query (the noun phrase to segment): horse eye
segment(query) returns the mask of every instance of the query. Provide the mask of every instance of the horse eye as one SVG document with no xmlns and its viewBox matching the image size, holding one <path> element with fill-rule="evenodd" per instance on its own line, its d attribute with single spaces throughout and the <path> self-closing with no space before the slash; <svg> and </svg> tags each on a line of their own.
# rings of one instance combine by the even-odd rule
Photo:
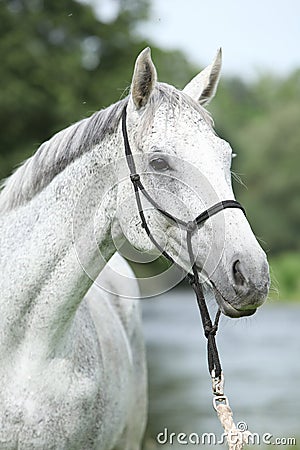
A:
<svg viewBox="0 0 300 450">
<path fill-rule="evenodd" d="M 152 159 L 150 162 L 151 167 L 155 170 L 158 171 L 164 171 L 168 169 L 169 169 L 169 165 L 167 161 L 163 158 L 159 157 L 159 158 Z"/>
</svg>

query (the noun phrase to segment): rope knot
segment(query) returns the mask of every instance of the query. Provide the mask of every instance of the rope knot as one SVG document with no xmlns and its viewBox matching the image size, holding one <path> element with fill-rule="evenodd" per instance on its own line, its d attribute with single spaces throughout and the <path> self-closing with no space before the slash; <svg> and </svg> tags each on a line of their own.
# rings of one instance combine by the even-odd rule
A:
<svg viewBox="0 0 300 450">
<path fill-rule="evenodd" d="M 218 329 L 218 325 L 217 324 L 211 325 L 212 324 L 207 324 L 206 326 L 205 324 L 204 331 L 205 337 L 208 338 L 210 336 L 215 336 Z"/>
<path fill-rule="evenodd" d="M 190 285 L 192 286 L 196 284 L 195 276 L 191 274 L 188 274 L 187 278 Z"/>
<path fill-rule="evenodd" d="M 186 223 L 186 230 L 191 233 L 196 230 L 197 226 L 197 225 L 195 221 L 190 221 Z"/>
<path fill-rule="evenodd" d="M 131 173 L 130 178 L 133 183 L 139 182 L 140 180 L 140 175 L 136 173 L 132 174 Z"/>
</svg>

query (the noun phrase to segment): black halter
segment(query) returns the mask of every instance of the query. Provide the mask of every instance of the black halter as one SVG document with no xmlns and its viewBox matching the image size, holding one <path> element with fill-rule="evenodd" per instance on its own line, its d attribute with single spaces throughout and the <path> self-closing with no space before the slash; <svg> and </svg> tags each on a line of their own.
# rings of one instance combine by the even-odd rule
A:
<svg viewBox="0 0 300 450">
<path fill-rule="evenodd" d="M 186 237 L 189 256 L 193 274 L 189 273 L 186 276 L 195 292 L 203 326 L 204 332 L 208 345 L 208 365 L 210 374 L 215 378 L 221 379 L 221 373 L 222 371 L 215 339 L 221 312 L 219 308 L 213 325 L 210 317 L 201 286 L 196 265 L 191 241 L 192 237 L 198 226 L 219 212 L 227 208 L 239 208 L 245 213 L 244 209 L 239 202 L 232 200 L 225 200 L 217 203 L 200 214 L 192 221 L 184 221 L 163 210 L 159 204 L 150 196 L 144 187 L 140 179 L 140 175 L 136 171 L 135 163 L 129 142 L 126 124 L 126 120 L 127 114 L 125 105 L 122 115 L 122 130 L 125 149 L 126 160 L 130 171 L 130 178 L 133 184 L 137 206 L 141 220 L 141 225 L 145 230 L 148 236 L 152 242 L 161 253 L 166 258 L 181 269 L 182 269 L 165 250 L 164 251 L 152 234 L 146 221 L 141 201 L 140 191 L 148 201 L 162 214 L 169 219 L 173 221 L 182 228 L 186 230 Z"/>
</svg>

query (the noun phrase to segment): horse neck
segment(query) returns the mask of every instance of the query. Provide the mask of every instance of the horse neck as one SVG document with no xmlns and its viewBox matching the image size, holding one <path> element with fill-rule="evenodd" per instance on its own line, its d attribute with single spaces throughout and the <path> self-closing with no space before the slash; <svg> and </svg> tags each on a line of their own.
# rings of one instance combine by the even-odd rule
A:
<svg viewBox="0 0 300 450">
<path fill-rule="evenodd" d="M 115 250 L 111 238 L 111 222 L 116 206 L 116 193 L 112 187 L 114 180 L 113 172 L 107 162 L 116 156 L 117 143 L 116 136 L 114 141 L 106 139 L 97 147 L 83 155 L 72 163 L 27 204 L 16 209 L 0 217 L 0 248 L 4 249 L 0 255 L 1 278 L 0 289 L 2 300 L 0 304 L 1 317 L 0 326 L 0 352 L 28 340 L 46 353 L 52 351 L 66 335 L 72 324 L 75 313 L 82 299 L 97 276 Z"/>
</svg>

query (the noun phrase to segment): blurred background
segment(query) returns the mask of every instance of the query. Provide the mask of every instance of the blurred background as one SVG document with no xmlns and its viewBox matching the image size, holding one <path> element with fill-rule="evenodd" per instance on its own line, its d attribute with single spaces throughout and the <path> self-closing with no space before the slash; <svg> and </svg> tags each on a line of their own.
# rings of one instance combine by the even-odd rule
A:
<svg viewBox="0 0 300 450">
<path fill-rule="evenodd" d="M 300 152 L 300 5 L 298 1 L 287 0 L 282 4 L 270 0 L 246 2 L 217 0 L 213 2 L 172 0 L 0 0 L 0 75 L 2 88 L 0 92 L 0 178 L 7 177 L 20 162 L 34 153 L 40 144 L 56 132 L 123 97 L 130 84 L 134 60 L 143 48 L 150 45 L 160 80 L 182 88 L 202 68 L 210 63 L 218 47 L 223 46 L 224 70 L 217 95 L 209 108 L 213 115 L 218 133 L 230 142 L 237 155 L 233 162 L 234 187 L 237 199 L 244 205 L 253 228 L 269 258 L 272 276 L 272 287 L 268 303 L 252 318 L 237 321 L 222 319 L 218 340 L 227 381 L 227 389 L 237 420 L 245 420 L 252 431 L 268 432 L 277 437 L 297 437 L 300 446 L 300 415 L 298 406 L 300 366 L 300 302 L 300 179 L 299 174 Z M 175 444 L 156 445 L 155 436 L 167 426 L 170 432 L 222 433 L 210 405 L 210 383 L 206 370 L 205 345 L 193 295 L 188 288 L 182 285 L 167 294 L 143 303 L 149 367 L 149 419 L 145 448 L 182 448 Z M 151 274 L 152 268 L 142 267 L 143 272 Z"/>
</svg>

